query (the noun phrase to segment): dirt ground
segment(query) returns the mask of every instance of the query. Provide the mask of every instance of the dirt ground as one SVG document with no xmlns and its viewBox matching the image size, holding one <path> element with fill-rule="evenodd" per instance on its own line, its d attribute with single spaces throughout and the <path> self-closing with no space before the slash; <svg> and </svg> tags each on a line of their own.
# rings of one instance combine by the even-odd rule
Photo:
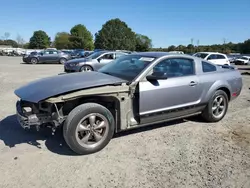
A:
<svg viewBox="0 0 250 188">
<path fill-rule="evenodd" d="M 244 75 L 244 87 L 239 98 L 231 103 L 227 114 L 221 122 L 207 125 L 197 118 L 191 118 L 136 130 L 117 135 L 111 141 L 106 148 L 95 154 L 83 156 L 76 156 L 68 148 L 63 140 L 60 130 L 54 137 L 49 131 L 35 132 L 24 131 L 18 124 L 15 117 L 15 103 L 17 99 L 13 92 L 16 88 L 36 79 L 62 73 L 63 65 L 30 65 L 22 64 L 20 57 L 0 57 L 0 158 L 0 188 L 37 187 L 150 187 L 156 188 L 161 187 L 182 187 L 241 188 L 250 188 L 250 182 L 250 89 L 250 76 Z M 241 67 L 241 72 L 246 72 L 250 67 Z"/>
</svg>

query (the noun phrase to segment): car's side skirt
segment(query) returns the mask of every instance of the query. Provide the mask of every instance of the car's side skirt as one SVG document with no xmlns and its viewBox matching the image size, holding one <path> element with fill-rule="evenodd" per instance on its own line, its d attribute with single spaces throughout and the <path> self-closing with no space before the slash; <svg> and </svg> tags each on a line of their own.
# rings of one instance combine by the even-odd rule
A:
<svg viewBox="0 0 250 188">
<path fill-rule="evenodd" d="M 130 127 L 126 129 L 127 130 L 135 129 L 143 127 L 148 126 L 155 124 L 163 123 L 172 121 L 176 120 L 190 117 L 195 116 L 201 114 L 201 110 L 200 112 L 198 112 L 190 114 L 177 117 L 170 118 L 162 120 L 152 122 L 144 123 L 133 126 Z M 120 130 L 116 132 L 121 132 L 126 131 L 124 130 Z"/>
<path fill-rule="evenodd" d="M 181 118 L 184 116 L 189 116 L 200 112 L 205 108 L 206 104 L 200 104 L 198 105 L 194 105 L 180 108 L 168 110 L 161 112 L 152 113 L 140 116 L 140 124 L 150 124 L 152 123 L 164 121 Z"/>
</svg>

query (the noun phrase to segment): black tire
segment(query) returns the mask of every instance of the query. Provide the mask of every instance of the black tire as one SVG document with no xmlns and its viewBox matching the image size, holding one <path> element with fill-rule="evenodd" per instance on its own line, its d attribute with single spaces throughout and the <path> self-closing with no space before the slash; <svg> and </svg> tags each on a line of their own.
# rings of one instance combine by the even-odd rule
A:
<svg viewBox="0 0 250 188">
<path fill-rule="evenodd" d="M 64 64 L 67 60 L 66 58 L 60 58 L 59 61 L 60 64 Z"/>
<path fill-rule="evenodd" d="M 69 114 L 66 120 L 65 121 L 63 128 L 63 135 L 66 142 L 71 149 L 72 150 L 76 153 L 80 155 L 84 155 L 94 153 L 99 151 L 105 147 L 110 141 L 113 136 L 115 128 L 115 123 L 114 118 L 111 112 L 105 107 L 101 105 L 94 103 L 87 103 L 80 105 L 73 109 Z M 92 146 L 82 142 L 81 143 L 80 134 L 84 132 L 78 132 L 77 129 L 79 128 L 79 124 L 83 125 L 83 118 L 92 114 L 96 115 L 96 119 L 97 119 L 98 115 L 106 118 L 105 121 L 105 125 L 107 125 L 105 128 L 104 135 L 101 139 L 92 145 Z M 90 137 L 91 138 L 95 138 L 94 134 L 84 130 L 86 134 L 85 136 L 81 136 L 83 140 L 85 138 L 87 134 L 90 134 L 91 136 L 92 137 L 88 136 L 87 143 Z M 83 126 L 86 128 L 91 125 L 90 120 L 88 125 L 88 123 Z M 94 124 L 98 127 L 98 123 Z M 98 135 L 100 136 L 99 132 Z M 92 131 L 94 130 L 93 128 Z"/>
<path fill-rule="evenodd" d="M 30 60 L 31 64 L 37 64 L 38 63 L 38 59 L 36 58 L 31 58 L 31 62 Z"/>
<path fill-rule="evenodd" d="M 93 68 L 91 66 L 87 65 L 83 65 L 80 69 L 80 72 L 84 72 L 93 71 Z"/>
<path fill-rule="evenodd" d="M 217 90 L 214 94 L 209 101 L 209 102 L 204 110 L 201 115 L 202 115 L 203 119 L 204 119 L 208 122 L 217 122 L 223 119 L 227 112 L 228 108 L 228 97 L 226 93 L 222 90 Z M 213 112 L 213 108 L 216 108 L 216 104 L 214 107 L 215 98 L 217 100 L 220 96 L 223 99 L 224 109 L 221 113 L 220 115 L 216 116 Z M 221 106 L 217 106 L 218 109 Z"/>
</svg>

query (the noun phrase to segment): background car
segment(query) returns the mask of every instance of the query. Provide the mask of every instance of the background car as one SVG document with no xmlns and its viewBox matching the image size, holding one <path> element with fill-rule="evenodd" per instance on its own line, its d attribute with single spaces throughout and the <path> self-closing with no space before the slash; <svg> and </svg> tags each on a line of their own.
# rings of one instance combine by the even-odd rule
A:
<svg viewBox="0 0 250 188">
<path fill-rule="evenodd" d="M 195 53 L 193 56 L 201 58 L 205 60 L 207 60 L 215 64 L 220 65 L 229 65 L 230 67 L 230 62 L 226 54 L 224 54 L 216 52 L 197 52 L 199 53 Z"/>
<path fill-rule="evenodd" d="M 105 65 L 121 56 L 126 55 L 127 55 L 127 53 L 114 51 L 96 51 L 98 52 L 94 52 L 90 55 L 85 58 L 81 58 L 68 61 L 64 64 L 64 72 L 68 72 L 66 73 L 73 72 L 81 72 L 92 71 L 96 71 Z"/>
<path fill-rule="evenodd" d="M 51 49 L 53 50 L 46 50 L 39 52 L 32 52 L 28 55 L 23 56 L 23 62 L 28 63 L 34 64 L 41 63 L 59 63 L 64 64 L 66 61 L 71 59 L 72 58 L 70 54 L 66 53 L 63 52 L 58 50 L 55 50 Z"/>
<path fill-rule="evenodd" d="M 240 57 L 234 60 L 235 65 L 246 65 L 250 64 L 250 56 L 243 56 L 241 57 Z"/>
</svg>

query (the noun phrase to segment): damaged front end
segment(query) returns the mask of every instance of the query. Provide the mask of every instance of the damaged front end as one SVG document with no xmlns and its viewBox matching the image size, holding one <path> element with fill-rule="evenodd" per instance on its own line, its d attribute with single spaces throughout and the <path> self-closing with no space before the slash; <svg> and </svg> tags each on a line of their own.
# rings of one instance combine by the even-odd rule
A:
<svg viewBox="0 0 250 188">
<path fill-rule="evenodd" d="M 16 102 L 16 112 L 18 121 L 23 128 L 26 129 L 36 128 L 38 130 L 43 126 L 52 128 L 53 132 L 55 132 L 56 128 L 57 127 L 66 119 L 61 115 L 57 105 L 55 104 L 44 102 L 34 103 L 22 100 L 20 100 Z"/>
</svg>

